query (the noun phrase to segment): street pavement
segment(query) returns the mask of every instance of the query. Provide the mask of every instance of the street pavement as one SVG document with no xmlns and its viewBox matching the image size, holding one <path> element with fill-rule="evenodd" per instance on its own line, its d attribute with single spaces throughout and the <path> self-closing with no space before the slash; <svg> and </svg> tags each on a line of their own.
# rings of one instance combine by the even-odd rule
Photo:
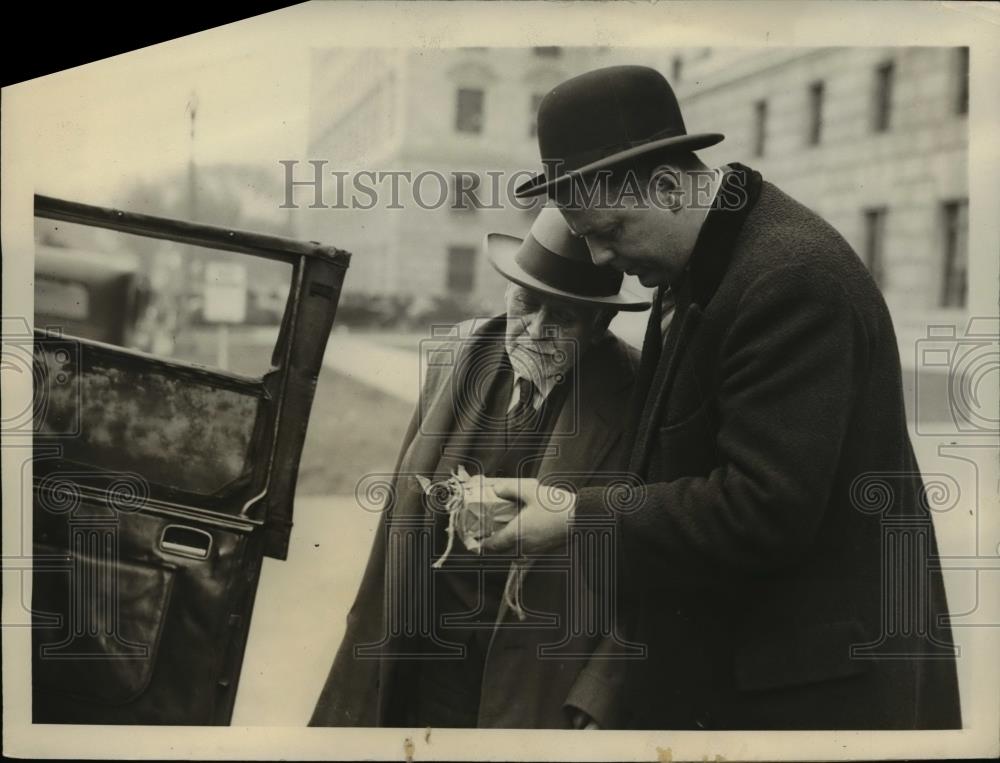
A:
<svg viewBox="0 0 1000 763">
<path fill-rule="evenodd" d="M 363 335 L 359 336 L 346 332 L 335 331 L 330 337 L 324 359 L 324 367 L 330 368 L 392 396 L 415 405 L 419 397 L 420 385 L 420 373 L 417 350 L 419 337 L 415 336 L 413 352 L 381 344 Z"/>
<path fill-rule="evenodd" d="M 344 632 L 346 617 L 355 596 L 380 515 L 360 508 L 352 496 L 306 496 L 297 498 L 287 561 L 265 558 L 232 723 L 236 726 L 303 726 L 307 723 Z"/>
</svg>

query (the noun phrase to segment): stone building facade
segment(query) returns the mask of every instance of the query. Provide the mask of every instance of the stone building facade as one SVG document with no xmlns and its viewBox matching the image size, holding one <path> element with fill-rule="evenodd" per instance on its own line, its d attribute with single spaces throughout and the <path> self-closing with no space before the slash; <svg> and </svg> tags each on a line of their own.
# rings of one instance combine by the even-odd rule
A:
<svg viewBox="0 0 1000 763">
<path fill-rule="evenodd" d="M 384 179 L 364 178 L 380 194 L 374 208 L 305 208 L 314 198 L 314 188 L 296 188 L 301 233 L 333 243 L 356 252 L 345 293 L 460 296 L 474 311 L 496 308 L 503 284 L 480 250 L 483 235 L 490 230 L 522 235 L 534 212 L 511 207 L 506 188 L 539 167 L 533 117 L 540 97 L 558 82 L 594 67 L 633 62 L 657 67 L 675 86 L 690 131 L 723 132 L 727 140 L 701 153 L 709 166 L 739 160 L 760 170 L 766 178 L 822 215 L 850 242 L 880 283 L 902 334 L 920 333 L 929 316 L 959 316 L 965 307 L 968 215 L 968 50 L 963 48 L 892 48 L 722 49 L 503 48 L 320 50 L 313 53 L 308 156 L 324 174 L 324 195 L 337 197 L 332 171 L 350 173 L 344 202 L 359 171 L 424 173 L 417 189 L 405 183 L 394 200 Z M 480 175 L 475 192 L 486 208 L 455 208 L 455 186 L 460 172 Z M 311 166 L 301 162 L 292 169 L 296 181 L 319 177 Z M 355 201 L 371 202 L 371 194 L 354 192 Z M 498 187 L 487 172 L 501 177 Z"/>
</svg>

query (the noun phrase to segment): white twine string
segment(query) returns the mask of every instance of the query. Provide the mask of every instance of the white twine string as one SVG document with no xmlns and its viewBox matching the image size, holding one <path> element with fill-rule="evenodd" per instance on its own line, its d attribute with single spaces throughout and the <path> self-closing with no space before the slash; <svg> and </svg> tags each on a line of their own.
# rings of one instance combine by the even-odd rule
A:
<svg viewBox="0 0 1000 763">
<path fill-rule="evenodd" d="M 443 554 L 432 566 L 434 568 L 441 568 L 451 553 L 454 543 L 455 525 L 458 514 L 464 503 L 460 492 L 461 488 L 455 484 L 455 479 L 449 479 L 446 484 L 451 493 L 445 505 L 449 515 L 449 520 L 446 529 L 447 541 L 445 550 Z"/>
<path fill-rule="evenodd" d="M 463 482 L 469 478 L 461 466 L 458 473 L 453 473 L 452 477 L 440 483 L 433 484 L 426 480 L 419 480 L 426 493 L 430 494 L 437 486 L 442 485 L 449 491 L 449 496 L 445 504 L 449 519 L 446 529 L 447 540 L 446 547 L 441 557 L 432 564 L 433 569 L 440 569 L 448 559 L 453 549 L 458 515 L 465 508 Z M 522 602 L 523 581 L 530 563 L 513 561 L 505 585 L 503 595 L 505 603 L 522 622 L 526 618 Z"/>
<path fill-rule="evenodd" d="M 528 568 L 528 562 L 513 561 L 506 582 L 504 590 L 504 599 L 506 604 L 517 616 L 522 622 L 527 618 L 523 608 L 522 601 L 522 591 L 524 578 Z"/>
</svg>

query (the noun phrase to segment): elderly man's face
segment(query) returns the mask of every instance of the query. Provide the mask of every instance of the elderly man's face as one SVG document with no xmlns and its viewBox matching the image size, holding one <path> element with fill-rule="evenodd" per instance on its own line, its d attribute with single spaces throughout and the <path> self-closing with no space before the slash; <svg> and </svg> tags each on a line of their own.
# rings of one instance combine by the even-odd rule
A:
<svg viewBox="0 0 1000 763">
<path fill-rule="evenodd" d="M 598 332 L 604 329 L 601 309 L 553 297 L 512 283 L 508 286 L 505 296 L 507 310 L 506 347 L 513 366 L 524 375 L 537 381 L 544 377 L 551 377 L 563 372 L 574 362 L 577 352 L 582 353 L 592 342 Z"/>
</svg>

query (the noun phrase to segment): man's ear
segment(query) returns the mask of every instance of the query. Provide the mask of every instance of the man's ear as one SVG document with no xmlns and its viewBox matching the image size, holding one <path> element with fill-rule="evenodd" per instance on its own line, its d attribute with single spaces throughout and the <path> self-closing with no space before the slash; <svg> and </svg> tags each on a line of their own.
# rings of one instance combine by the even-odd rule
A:
<svg viewBox="0 0 1000 763">
<path fill-rule="evenodd" d="M 654 202 L 659 208 L 668 210 L 672 212 L 678 212 L 684 206 L 684 190 L 680 172 L 673 168 L 665 166 L 656 169 L 651 178 L 651 186 Z"/>
</svg>

